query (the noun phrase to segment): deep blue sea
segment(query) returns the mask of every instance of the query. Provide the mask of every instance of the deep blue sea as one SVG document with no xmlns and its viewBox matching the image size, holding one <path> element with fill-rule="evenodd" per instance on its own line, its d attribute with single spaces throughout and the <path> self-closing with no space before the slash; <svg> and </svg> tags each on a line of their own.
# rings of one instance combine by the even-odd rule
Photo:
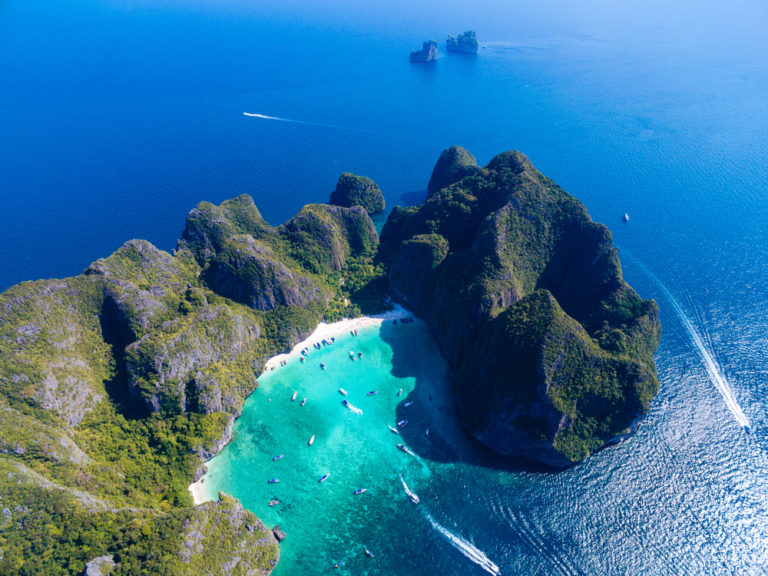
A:
<svg viewBox="0 0 768 576">
<path fill-rule="evenodd" d="M 663 387 L 636 436 L 563 473 L 546 474 L 457 462 L 435 462 L 423 493 L 440 497 L 428 505 L 433 524 L 422 514 L 401 522 L 391 508 L 372 509 L 371 518 L 389 517 L 383 537 L 424 553 L 398 562 L 396 552 L 363 567 L 371 574 L 486 574 L 475 555 L 435 527 L 436 523 L 490 559 L 506 574 L 768 574 L 768 140 L 768 4 L 764 0 L 620 2 L 605 0 L 375 2 L 149 0 L 2 0 L 0 8 L 0 290 L 22 280 L 74 275 L 130 238 L 146 238 L 168 251 L 174 247 L 188 210 L 201 200 L 216 202 L 248 192 L 271 223 L 283 222 L 308 202 L 325 201 L 343 170 L 370 176 L 382 186 L 388 205 L 420 203 L 438 152 L 454 143 L 465 146 L 484 164 L 502 150 L 517 149 L 527 154 L 539 169 L 584 203 L 595 220 L 608 224 L 621 251 L 626 279 L 644 296 L 659 300 L 665 333 L 656 359 Z M 407 55 L 429 37 L 439 40 L 474 28 L 482 47 L 477 58 L 442 54 L 435 66 L 410 66 Z M 244 112 L 274 116 L 288 121 L 243 116 Z M 746 418 L 751 435 L 739 425 Z"/>
</svg>

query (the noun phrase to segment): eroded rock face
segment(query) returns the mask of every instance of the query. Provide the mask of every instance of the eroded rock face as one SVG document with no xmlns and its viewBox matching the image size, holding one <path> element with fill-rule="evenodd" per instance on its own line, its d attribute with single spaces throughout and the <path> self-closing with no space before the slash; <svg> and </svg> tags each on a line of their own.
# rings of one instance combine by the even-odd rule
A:
<svg viewBox="0 0 768 576">
<path fill-rule="evenodd" d="M 437 43 L 433 40 L 429 40 L 424 42 L 421 50 L 414 51 L 410 55 L 410 62 L 415 63 L 429 63 L 437 61 Z"/>
<path fill-rule="evenodd" d="M 623 281 L 618 257 L 608 229 L 592 221 L 582 205 L 541 174 L 518 151 L 499 154 L 484 168 L 478 168 L 467 151 L 454 147 L 443 152 L 433 172 L 427 200 L 418 208 L 394 210 L 383 228 L 381 254 L 390 263 L 389 279 L 393 292 L 428 322 L 456 375 L 455 396 L 464 426 L 483 443 L 500 453 L 560 466 L 582 459 L 622 432 L 645 411 L 658 388 L 653 357 L 659 338 L 658 308 L 653 301 L 644 301 Z"/>
<path fill-rule="evenodd" d="M 446 50 L 450 52 L 455 52 L 467 54 L 477 54 L 478 50 L 478 44 L 475 32 L 471 30 L 469 30 L 455 37 L 449 35 L 446 42 Z"/>
</svg>

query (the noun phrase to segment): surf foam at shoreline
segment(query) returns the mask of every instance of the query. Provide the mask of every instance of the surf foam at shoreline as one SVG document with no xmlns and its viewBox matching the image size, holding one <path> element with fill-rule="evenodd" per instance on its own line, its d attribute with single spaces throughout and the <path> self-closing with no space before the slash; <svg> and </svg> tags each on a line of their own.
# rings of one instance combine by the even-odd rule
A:
<svg viewBox="0 0 768 576">
<path fill-rule="evenodd" d="M 378 315 L 366 316 L 329 323 L 321 322 L 309 337 L 298 343 L 288 352 L 271 357 L 265 364 L 262 374 L 279 369 L 282 361 L 289 362 L 301 356 L 301 351 L 305 348 L 313 349 L 313 344 L 349 333 L 353 331 L 380 325 L 385 321 L 405 318 L 413 316 L 410 312 L 401 306 L 395 304 L 392 310 Z M 205 483 L 206 473 L 199 479 L 188 486 L 195 506 L 212 499 L 205 492 Z"/>
</svg>

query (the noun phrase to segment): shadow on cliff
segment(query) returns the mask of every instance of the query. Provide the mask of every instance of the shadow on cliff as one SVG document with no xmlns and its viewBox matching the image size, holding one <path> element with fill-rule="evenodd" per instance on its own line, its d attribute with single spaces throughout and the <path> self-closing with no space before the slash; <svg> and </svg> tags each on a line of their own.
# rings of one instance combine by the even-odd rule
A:
<svg viewBox="0 0 768 576">
<path fill-rule="evenodd" d="M 429 358 L 414 357 L 415 353 L 424 352 L 421 346 L 415 346 L 408 333 L 413 330 L 428 330 L 422 321 L 416 319 L 413 324 L 404 324 L 400 321 L 387 321 L 381 326 L 380 336 L 393 350 L 392 375 L 401 378 L 415 378 L 414 389 L 402 398 L 396 409 L 397 422 L 407 420 L 408 424 L 400 429 L 401 441 L 421 458 L 444 463 L 461 462 L 498 469 L 542 473 L 551 473 L 559 471 L 536 463 L 514 459 L 496 454 L 472 437 L 461 428 L 451 391 L 450 370 L 444 360 L 436 361 L 435 355 L 440 355 L 439 347 L 432 337 L 428 350 Z"/>
</svg>

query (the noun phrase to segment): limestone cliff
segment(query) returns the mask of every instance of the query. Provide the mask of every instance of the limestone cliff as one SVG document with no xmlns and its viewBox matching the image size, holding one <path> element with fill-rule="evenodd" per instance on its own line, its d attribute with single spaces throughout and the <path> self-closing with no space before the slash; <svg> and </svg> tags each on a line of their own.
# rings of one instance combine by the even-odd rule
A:
<svg viewBox="0 0 768 576">
<path fill-rule="evenodd" d="M 560 466 L 582 459 L 628 428 L 637 417 L 645 413 L 658 388 L 653 358 L 659 339 L 658 309 L 654 302 L 642 300 L 622 279 L 620 263 L 608 229 L 591 221 L 585 207 L 536 170 L 520 152 L 502 153 L 481 169 L 470 154 L 456 146 L 442 153 L 434 171 L 427 200 L 419 207 L 393 210 L 382 232 L 381 256 L 389 263 L 389 284 L 395 295 L 427 320 L 455 374 L 454 392 L 463 424 L 474 436 L 497 452 Z"/>
</svg>

